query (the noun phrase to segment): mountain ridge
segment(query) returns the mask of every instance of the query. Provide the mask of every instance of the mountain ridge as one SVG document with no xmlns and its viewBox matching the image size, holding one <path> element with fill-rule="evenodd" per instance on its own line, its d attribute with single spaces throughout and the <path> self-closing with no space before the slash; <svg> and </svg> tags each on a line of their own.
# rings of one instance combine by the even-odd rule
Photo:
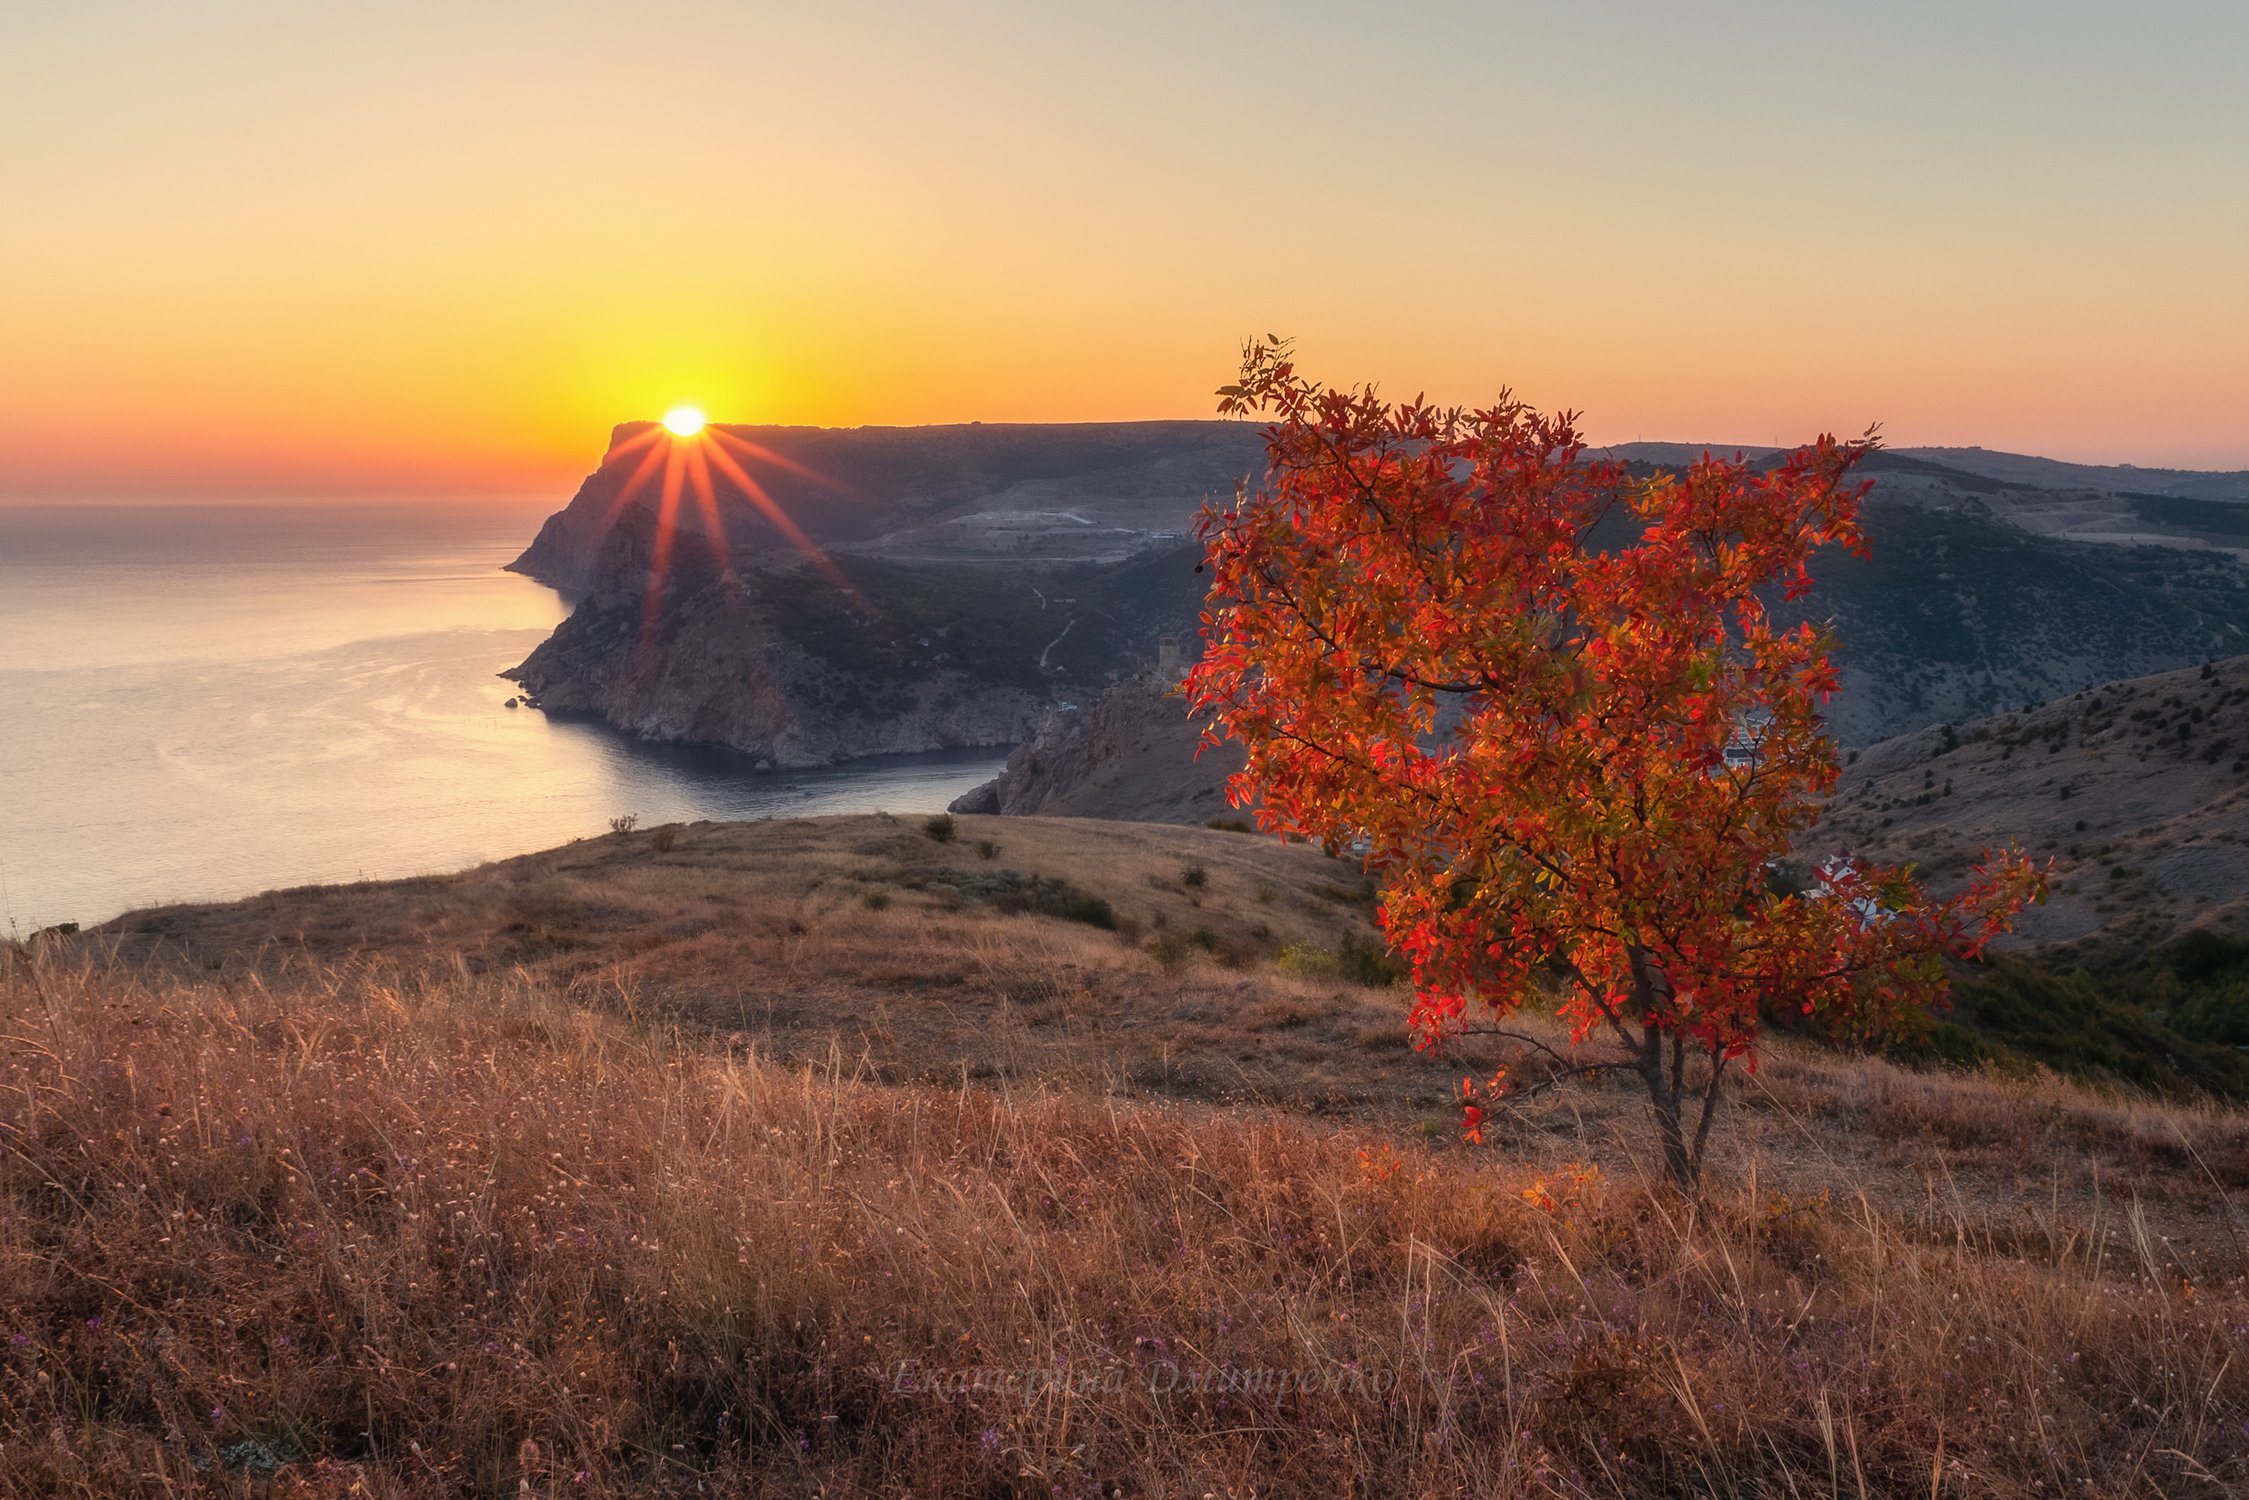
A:
<svg viewBox="0 0 2249 1500">
<path fill-rule="evenodd" d="M 619 425 L 603 463 L 512 565 L 565 591 L 578 607 L 513 673 L 548 711 L 595 715 L 644 738 L 722 745 L 779 767 L 821 765 L 872 753 L 1026 743 L 1050 719 L 1088 708 L 1171 635 L 1193 633 L 1203 591 L 1191 529 L 1198 508 L 1262 464 L 1260 428 L 1239 421 L 837 428 L 709 427 L 709 503 L 691 482 L 696 449 L 643 422 Z M 1829 720 L 1846 743 L 2052 697 L 2097 682 L 2249 650 L 2249 505 L 2040 488 L 1880 451 L 1867 461 L 1872 559 L 1823 558 L 1804 616 L 1837 622 L 1845 689 Z M 685 458 L 687 474 L 666 487 L 662 461 Z M 2149 520 L 2151 503 L 2189 509 Z"/>
</svg>

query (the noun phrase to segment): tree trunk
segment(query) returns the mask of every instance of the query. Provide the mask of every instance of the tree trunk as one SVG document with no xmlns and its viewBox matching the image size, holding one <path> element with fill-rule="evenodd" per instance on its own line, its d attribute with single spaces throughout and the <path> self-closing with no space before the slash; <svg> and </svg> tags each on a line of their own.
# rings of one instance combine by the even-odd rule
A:
<svg viewBox="0 0 2249 1500">
<path fill-rule="evenodd" d="M 1698 1165 L 1687 1144 L 1683 1115 L 1683 1092 L 1679 1085 L 1676 1046 L 1674 1052 L 1675 1065 L 1667 1077 L 1663 1052 L 1664 1037 L 1660 1029 L 1652 1025 L 1645 1026 L 1639 1066 L 1656 1120 L 1665 1170 L 1682 1193 L 1692 1195 L 1697 1189 Z"/>
<path fill-rule="evenodd" d="M 1676 1033 L 1669 1036 L 1671 1054 L 1667 1071 L 1665 1054 L 1666 1032 L 1653 1021 L 1657 999 L 1668 980 L 1637 945 L 1628 945 L 1627 952 L 1642 1032 L 1637 1063 L 1655 1114 L 1666 1172 L 1682 1193 L 1692 1196 L 1697 1190 L 1700 1152 L 1688 1147 L 1682 1111 L 1684 1091 L 1684 1042 Z M 1707 1099 L 1702 1123 L 1707 1123 L 1709 1106 Z M 1703 1131 L 1697 1130 L 1698 1148 Z"/>
</svg>

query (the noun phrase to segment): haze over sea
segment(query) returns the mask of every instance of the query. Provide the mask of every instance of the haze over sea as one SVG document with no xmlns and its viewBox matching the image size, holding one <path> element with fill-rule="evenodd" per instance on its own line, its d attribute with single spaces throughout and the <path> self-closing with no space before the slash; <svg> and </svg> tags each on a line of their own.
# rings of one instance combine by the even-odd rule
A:
<svg viewBox="0 0 2249 1500">
<path fill-rule="evenodd" d="M 641 823 L 839 812 L 933 810 L 999 770 L 997 751 L 887 758 L 820 772 L 757 773 L 725 753 L 641 745 L 601 725 L 552 721 L 534 709 L 503 706 L 517 689 L 496 674 L 520 661 L 568 611 L 552 589 L 503 571 L 550 505 L 477 501 L 454 506 L 425 503 L 0 506 L 0 936 L 68 920 L 90 924 L 142 905 L 236 897 L 278 887 L 444 871 L 604 832 L 611 817 L 632 813 Z"/>
</svg>

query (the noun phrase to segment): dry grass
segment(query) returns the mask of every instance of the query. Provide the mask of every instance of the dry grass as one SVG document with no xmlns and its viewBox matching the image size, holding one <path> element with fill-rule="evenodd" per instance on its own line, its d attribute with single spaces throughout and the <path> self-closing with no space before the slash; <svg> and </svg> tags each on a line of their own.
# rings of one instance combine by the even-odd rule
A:
<svg viewBox="0 0 2249 1500">
<path fill-rule="evenodd" d="M 237 904 L 152 910 L 112 925 L 122 950 L 192 975 L 257 973 L 272 978 L 373 953 L 417 973 L 525 971 L 553 993 L 758 1044 L 783 1059 L 825 1058 L 833 1046 L 876 1077 L 892 1081 L 1022 1080 L 1216 1100 L 1262 1101 L 1360 1119 L 1380 1110 L 1408 1119 L 1448 1107 L 1450 1077 L 1414 1063 L 1396 999 L 1273 973 L 1270 960 L 1284 948 L 1332 952 L 1347 934 L 1375 940 L 1356 867 L 1310 850 L 1234 833 L 1077 820 L 956 817 L 957 837 L 936 843 L 914 821 L 871 816 L 686 827 L 660 852 L 653 831 L 594 839 L 449 878 L 277 892 Z M 1102 897 L 1119 930 L 1008 914 L 961 892 L 1010 869 Z M 1205 872 L 1197 886 L 1180 879 L 1190 862 Z"/>
<path fill-rule="evenodd" d="M 2084 1092 L 2053 1081 L 1920 1073 L 1780 1043 L 1759 1075 L 1732 1083 L 1710 1202 L 1696 1211 L 1645 1179 L 1642 1105 L 1625 1089 L 1566 1092 L 1502 1119 L 1491 1150 L 1461 1150 L 1446 1103 L 1459 1068 L 1403 1046 L 1402 997 L 1275 968 L 1279 950 L 1330 947 L 1365 920 L 1336 862 L 1239 835 L 1127 825 L 965 818 L 949 843 L 881 818 L 632 832 L 440 880 L 292 893 L 129 918 L 104 934 L 0 954 L 0 1493 L 597 1494 L 602 1493 L 1788 1495 L 2225 1495 L 2249 1486 L 2249 1114 Z M 959 879 L 1010 866 L 1110 900 L 1124 935 L 959 898 Z M 1201 930 L 1176 966 L 1148 950 L 1158 933 Z"/>
<path fill-rule="evenodd" d="M 1101 1097 L 1081 1090 L 866 1082 L 841 1061 L 788 1065 L 550 998 L 533 979 L 361 961 L 274 977 L 168 974 L 78 951 L 0 960 L 0 1487 L 13 1494 L 810 1492 L 947 1494 L 2220 1495 L 2249 1484 L 2249 1304 L 2238 1260 L 2168 1250 L 2129 1197 L 2059 1212 L 2035 1235 L 1945 1191 L 1902 1213 L 1851 1191 L 1781 1198 L 1743 1174 L 1696 1214 L 1618 1165 L 1569 1170 L 1251 1109 Z M 1901 1141 L 2040 1129 L 2015 1086 L 1897 1074 L 1804 1057 L 1772 1070 L 1769 1111 L 1814 1143 L 1896 1128 Z M 2191 1153 L 2241 1149 L 2239 1116 L 2055 1096 L 2052 1127 L 2179 1141 Z"/>
<path fill-rule="evenodd" d="M 1368 990 L 1274 958 L 1336 949 L 1347 933 L 1372 934 L 1353 865 L 1240 833 L 1072 819 L 956 817 L 956 839 L 937 844 L 913 821 L 874 816 L 684 827 L 659 851 L 656 830 L 594 839 L 445 878 L 277 892 L 241 903 L 142 912 L 91 941 L 192 978 L 260 979 L 284 988 L 372 956 L 410 976 L 523 975 L 543 992 L 640 1023 L 667 1024 L 792 1065 L 841 1055 L 854 1073 L 881 1082 L 1013 1087 L 1265 1109 L 1375 1129 L 1401 1142 L 1456 1135 L 1458 1079 L 1503 1059 L 1488 1052 L 1436 1060 L 1410 1049 L 1401 992 Z M 1883 1213 L 1913 1216 L 1956 1193 L 2011 1236 L 2058 1217 L 2081 1222 L 2120 1197 L 2140 1201 L 2158 1234 L 2212 1255 L 2231 1248 L 2225 1195 L 2249 1192 L 2249 1117 L 2235 1111 L 2133 1102 L 2038 1081 L 1937 1076 L 1780 1044 L 1759 1076 L 1730 1079 L 1715 1176 L 1784 1194 L 1865 1193 Z M 1644 1101 L 1622 1083 L 1561 1091 L 1500 1122 L 1502 1150 L 1545 1171 L 1577 1159 L 1630 1171 L 1647 1147 Z M 955 885 L 1010 867 L 1107 899 L 1125 932 L 1002 912 L 954 896 Z M 1168 967 L 1160 939 L 1202 932 L 1210 941 L 1176 944 Z M 1559 1029 L 1526 1017 L 1523 1027 L 1561 1044 Z M 1200 887 L 1179 879 L 1189 863 L 1206 871 Z"/>
</svg>

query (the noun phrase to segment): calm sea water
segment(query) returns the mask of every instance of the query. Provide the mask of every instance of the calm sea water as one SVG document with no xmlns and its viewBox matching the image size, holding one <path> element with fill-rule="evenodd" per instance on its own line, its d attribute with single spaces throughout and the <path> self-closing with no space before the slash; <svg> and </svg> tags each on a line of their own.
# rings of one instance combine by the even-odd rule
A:
<svg viewBox="0 0 2249 1500">
<path fill-rule="evenodd" d="M 235 897 L 281 886 L 447 871 L 605 831 L 609 818 L 632 813 L 643 823 L 838 812 L 933 810 L 999 770 L 995 752 L 884 758 L 814 773 L 756 773 L 726 754 L 647 747 L 594 724 L 552 722 L 535 710 L 502 706 L 516 689 L 494 674 L 519 662 L 566 612 L 553 591 L 502 570 L 550 506 L 475 504 L 141 507 L 0 507 L 0 935 L 68 920 L 92 924 L 139 905 Z"/>
</svg>

